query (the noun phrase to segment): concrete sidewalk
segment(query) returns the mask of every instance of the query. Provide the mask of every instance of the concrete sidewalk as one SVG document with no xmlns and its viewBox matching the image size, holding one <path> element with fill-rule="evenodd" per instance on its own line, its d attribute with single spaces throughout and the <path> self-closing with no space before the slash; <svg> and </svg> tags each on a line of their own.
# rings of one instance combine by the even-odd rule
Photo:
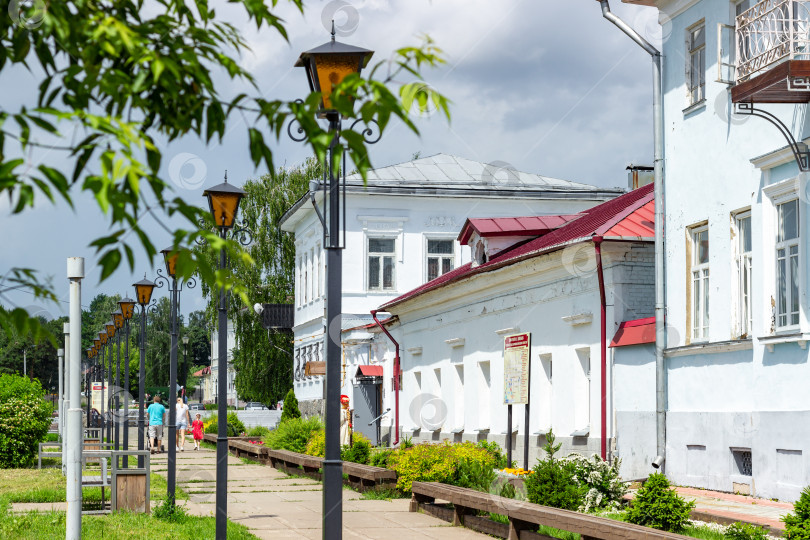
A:
<svg viewBox="0 0 810 540">
<path fill-rule="evenodd" d="M 253 534 L 264 539 L 321 539 L 322 489 L 320 483 L 308 478 L 291 477 L 268 466 L 246 463 L 230 455 L 228 461 L 228 516 L 230 520 L 247 526 Z M 409 499 L 381 500 L 366 500 L 353 490 L 343 489 L 343 518 L 344 538 L 384 539 L 394 538 L 398 540 L 417 539 L 482 539 L 488 536 L 455 526 L 426 514 L 409 512 Z M 177 471 L 178 485 L 189 494 L 189 501 L 185 505 L 192 515 L 214 515 L 216 495 L 216 454 L 211 450 L 192 451 L 193 445 L 187 442 L 185 452 L 178 453 Z M 166 476 L 166 453 L 152 456 L 152 471 Z"/>
</svg>

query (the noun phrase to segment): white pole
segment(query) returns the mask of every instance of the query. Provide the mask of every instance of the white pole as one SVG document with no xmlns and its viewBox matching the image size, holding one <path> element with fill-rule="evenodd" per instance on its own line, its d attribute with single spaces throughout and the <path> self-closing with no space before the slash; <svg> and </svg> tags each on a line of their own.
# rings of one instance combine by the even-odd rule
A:
<svg viewBox="0 0 810 540">
<path fill-rule="evenodd" d="M 63 457 L 67 463 L 67 480 L 66 493 L 67 509 L 66 540 L 81 540 L 81 487 L 82 477 L 81 464 L 82 442 L 82 415 L 80 395 L 81 335 L 81 281 L 84 276 L 84 259 L 80 257 L 67 258 L 67 276 L 70 281 L 70 310 L 69 315 L 70 331 L 69 360 L 70 384 L 69 391 L 70 407 L 68 411 L 67 434 L 67 458 Z"/>
<path fill-rule="evenodd" d="M 64 388 L 64 398 L 63 409 L 65 417 L 62 427 L 62 440 L 63 446 L 62 465 L 63 475 L 67 475 L 67 464 L 65 450 L 66 452 L 68 421 L 67 412 L 70 408 L 70 398 L 69 394 L 70 384 L 70 327 L 69 323 L 63 323 L 63 332 L 65 344 L 64 347 L 64 373 L 65 377 Z"/>
<path fill-rule="evenodd" d="M 64 390 L 63 383 L 64 368 L 63 364 L 64 356 L 64 349 L 58 349 L 57 353 L 58 361 L 58 387 L 57 416 L 57 426 L 60 438 L 61 439 L 63 435 L 62 429 L 64 425 L 63 398 L 63 394 Z"/>
<path fill-rule="evenodd" d="M 24 349 L 24 372 L 24 376 L 27 377 L 27 357 L 26 352 L 28 352 Z"/>
</svg>

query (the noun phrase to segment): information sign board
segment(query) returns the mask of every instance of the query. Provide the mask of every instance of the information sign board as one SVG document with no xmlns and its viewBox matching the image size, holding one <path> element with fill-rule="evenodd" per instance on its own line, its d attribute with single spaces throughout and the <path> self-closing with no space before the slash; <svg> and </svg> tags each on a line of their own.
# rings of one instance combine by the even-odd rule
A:
<svg viewBox="0 0 810 540">
<path fill-rule="evenodd" d="M 508 405 L 517 404 L 527 404 L 529 400 L 530 339 L 530 333 L 523 333 L 504 337 L 504 403 Z"/>
</svg>

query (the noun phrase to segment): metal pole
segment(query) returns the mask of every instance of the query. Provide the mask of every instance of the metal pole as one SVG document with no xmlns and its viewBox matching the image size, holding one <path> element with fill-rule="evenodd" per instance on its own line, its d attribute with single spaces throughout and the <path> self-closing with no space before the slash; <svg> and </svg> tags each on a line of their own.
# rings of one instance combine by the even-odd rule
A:
<svg viewBox="0 0 810 540">
<path fill-rule="evenodd" d="M 223 286 L 219 292 L 218 325 L 218 425 L 217 448 L 216 495 L 216 508 L 215 527 L 217 539 L 225 539 L 227 535 L 227 460 L 228 456 L 227 437 L 227 292 Z M 227 265 L 226 251 L 223 247 L 220 252 L 220 269 L 224 270 Z M 225 236 L 225 231 L 221 229 L 220 234 L 223 239 Z"/>
<path fill-rule="evenodd" d="M 100 442 L 104 442 L 106 434 L 106 419 L 105 415 L 106 405 L 106 394 L 107 396 L 106 387 L 107 386 L 106 379 L 106 351 L 107 347 L 104 343 L 101 348 L 101 358 L 100 373 L 101 385 L 100 408 L 100 415 L 99 436 Z"/>
<path fill-rule="evenodd" d="M 176 454 L 177 450 L 176 431 L 176 406 L 177 354 L 177 300 L 178 302 L 177 280 L 173 277 L 170 291 L 171 297 L 171 337 L 169 387 L 169 419 L 168 432 L 169 446 L 167 480 L 167 495 L 171 504 L 175 504 L 176 464 Z M 220 422 L 224 420 L 225 416 L 219 416 Z"/>
<path fill-rule="evenodd" d="M 115 392 L 115 396 L 114 400 L 115 404 L 115 411 L 113 416 L 115 424 L 115 432 L 114 439 L 116 452 L 120 450 L 120 389 L 121 375 L 120 362 L 121 350 L 120 346 L 121 342 L 120 337 L 120 329 L 116 329 L 116 343 L 115 347 L 116 351 L 116 371 Z"/>
<path fill-rule="evenodd" d="M 512 467 L 512 406 L 510 403 L 507 407 L 507 431 L 506 438 L 507 462 L 507 467 Z"/>
<path fill-rule="evenodd" d="M 113 385 L 114 381 L 113 368 L 113 349 L 112 351 L 113 342 L 112 338 L 108 338 L 108 347 L 107 347 L 109 355 L 108 366 L 108 386 L 107 397 L 108 415 L 110 420 L 107 424 L 107 441 L 108 443 L 113 441 L 113 429 L 112 424 L 113 414 L 112 416 L 113 400 L 111 393 L 110 395 L 109 387 Z"/>
<path fill-rule="evenodd" d="M 69 313 L 70 335 L 70 386 L 69 390 L 70 406 L 68 413 L 66 456 L 62 456 L 67 462 L 66 497 L 67 506 L 66 515 L 66 540 L 79 540 L 81 536 L 81 496 L 82 472 L 81 468 L 82 436 L 80 392 L 81 336 L 81 281 L 84 276 L 84 259 L 79 257 L 67 259 L 67 276 L 70 280 L 70 302 Z"/>
<path fill-rule="evenodd" d="M 62 429 L 64 424 L 64 414 L 62 406 L 63 404 L 63 371 L 64 349 L 58 349 L 57 353 L 58 367 L 58 401 L 57 405 L 58 409 L 58 420 L 57 427 L 61 439 L 63 435 Z"/>
<path fill-rule="evenodd" d="M 129 341 L 130 333 L 129 318 L 124 321 L 126 331 L 125 336 L 125 366 L 124 385 L 125 389 L 124 410 L 125 425 L 123 437 L 123 448 L 125 451 L 129 450 L 129 407 L 130 395 L 129 391 L 130 387 L 129 366 Z M 128 468 L 128 456 L 123 456 L 123 467 Z"/>
<path fill-rule="evenodd" d="M 335 171 L 334 148 L 338 140 L 340 125 L 338 115 L 333 112 L 329 117 L 329 130 L 333 137 L 328 155 L 329 187 L 329 223 L 327 249 L 327 307 L 326 312 L 327 326 L 325 334 L 326 347 L 325 404 L 325 458 L 323 462 L 323 501 L 322 536 L 324 540 L 338 540 L 342 538 L 342 464 L 340 452 L 340 390 L 341 350 L 342 274 L 341 221 L 341 198 L 340 171 Z"/>
<path fill-rule="evenodd" d="M 138 424 L 138 450 L 144 451 L 145 447 L 144 435 L 145 423 L 144 412 L 145 390 L 145 355 L 146 333 L 146 314 L 147 310 L 145 304 L 141 304 L 141 323 L 140 342 L 139 365 L 139 401 Z M 144 468 L 144 456 L 139 455 L 138 460 L 138 468 Z"/>
</svg>

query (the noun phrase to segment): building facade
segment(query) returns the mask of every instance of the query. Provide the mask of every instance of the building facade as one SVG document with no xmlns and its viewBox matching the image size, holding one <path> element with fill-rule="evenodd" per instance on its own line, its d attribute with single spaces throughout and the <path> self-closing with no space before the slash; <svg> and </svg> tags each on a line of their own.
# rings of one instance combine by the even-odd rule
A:
<svg viewBox="0 0 810 540">
<path fill-rule="evenodd" d="M 666 416 L 666 474 L 680 484 L 793 501 L 810 481 L 810 407 L 805 390 L 810 382 L 807 342 L 810 331 L 808 315 L 808 237 L 806 173 L 800 173 L 795 154 L 775 124 L 751 112 L 764 111 L 781 121 L 788 136 L 802 142 L 807 134 L 806 104 L 810 99 L 808 80 L 797 70 L 810 68 L 807 52 L 810 24 L 810 2 L 785 0 L 653 0 L 640 2 L 658 8 L 663 30 L 665 143 L 666 351 L 668 409 Z M 654 421 L 645 410 L 627 424 Z M 654 385 L 654 378 L 634 383 Z"/>
<path fill-rule="evenodd" d="M 219 393 L 219 388 L 218 384 L 219 378 L 219 350 L 218 346 L 219 340 L 218 331 L 214 330 L 211 336 L 211 345 L 212 357 L 210 369 L 206 370 L 202 375 L 203 398 L 203 402 L 208 403 L 218 403 Z M 235 370 L 232 363 L 233 355 L 233 350 L 236 345 L 236 339 L 233 327 L 233 322 L 229 320 L 227 327 L 227 372 L 228 376 L 227 389 L 227 405 L 237 405 L 238 398 L 235 386 Z"/>
<path fill-rule="evenodd" d="M 370 311 L 399 295 L 470 261 L 469 249 L 456 240 L 460 228 L 468 217 L 491 216 L 551 215 L 577 213 L 621 193 L 622 189 L 608 189 L 521 172 L 503 163 L 484 164 L 449 155 L 441 154 L 370 171 L 367 184 L 357 175 L 347 176 L 346 199 L 346 248 L 343 253 L 342 331 L 371 323 Z M 296 263 L 294 350 L 294 388 L 303 414 L 320 414 L 323 409 L 323 376 L 307 374 L 306 363 L 324 361 L 325 258 L 322 228 L 308 193 L 283 216 L 281 228 L 295 235 Z M 343 377 L 344 392 L 348 392 L 351 377 Z M 318 205 L 323 203 L 319 191 L 315 196 Z"/>
</svg>

